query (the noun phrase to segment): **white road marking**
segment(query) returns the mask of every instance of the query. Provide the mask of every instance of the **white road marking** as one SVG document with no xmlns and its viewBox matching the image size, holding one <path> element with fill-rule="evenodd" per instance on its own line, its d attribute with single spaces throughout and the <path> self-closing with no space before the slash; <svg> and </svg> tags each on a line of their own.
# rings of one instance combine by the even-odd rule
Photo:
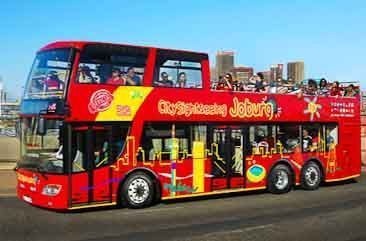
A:
<svg viewBox="0 0 366 241">
<path fill-rule="evenodd" d="M 251 231 L 260 229 L 264 229 L 269 228 L 275 226 L 272 224 L 265 224 L 267 225 L 262 225 L 250 227 L 244 229 L 244 231 L 248 232 Z"/>
</svg>

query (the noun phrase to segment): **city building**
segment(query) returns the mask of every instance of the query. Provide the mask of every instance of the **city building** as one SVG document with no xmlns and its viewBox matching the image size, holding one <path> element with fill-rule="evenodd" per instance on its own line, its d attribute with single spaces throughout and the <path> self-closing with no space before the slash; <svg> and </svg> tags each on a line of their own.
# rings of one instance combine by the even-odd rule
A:
<svg viewBox="0 0 366 241">
<path fill-rule="evenodd" d="M 361 155 L 362 163 L 365 167 L 366 165 L 366 91 L 362 91 L 364 92 L 361 92 Z"/>
<path fill-rule="evenodd" d="M 216 56 L 216 79 L 219 79 L 219 76 L 223 76 L 224 74 L 229 72 L 233 69 L 234 65 L 234 52 L 230 51 L 219 51 Z"/>
<path fill-rule="evenodd" d="M 270 82 L 271 78 L 271 71 L 264 71 L 260 72 L 263 74 L 264 82 L 265 80 L 268 84 Z"/>
<path fill-rule="evenodd" d="M 283 64 L 275 64 L 270 67 L 270 81 L 272 82 L 277 80 L 280 79 L 282 80 L 283 78 Z"/>
<path fill-rule="evenodd" d="M 289 62 L 287 65 L 287 79 L 291 79 L 297 83 L 302 81 L 305 77 L 304 72 L 304 62 L 302 61 L 298 61 L 296 62 Z"/>
<path fill-rule="evenodd" d="M 249 79 L 253 74 L 253 68 L 251 67 L 233 67 L 230 72 L 232 73 L 235 80 L 240 81 L 238 82 L 248 83 Z"/>
<path fill-rule="evenodd" d="M 1 81 L 0 83 L 0 135 L 4 135 L 15 136 L 16 134 L 16 128 L 19 118 L 20 105 L 18 101 L 8 101 L 7 99 L 7 95 L 3 85 Z"/>
</svg>

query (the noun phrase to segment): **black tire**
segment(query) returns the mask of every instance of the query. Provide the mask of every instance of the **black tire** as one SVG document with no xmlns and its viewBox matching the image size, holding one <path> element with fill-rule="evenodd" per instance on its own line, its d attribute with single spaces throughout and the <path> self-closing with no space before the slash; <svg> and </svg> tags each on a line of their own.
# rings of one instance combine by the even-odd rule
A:
<svg viewBox="0 0 366 241">
<path fill-rule="evenodd" d="M 283 164 L 277 164 L 271 171 L 268 177 L 268 181 L 267 188 L 268 186 L 268 191 L 274 194 L 281 194 L 289 192 L 292 188 L 293 184 L 293 175 L 289 167 Z M 282 180 L 284 180 L 282 182 L 278 179 L 283 178 Z"/>
<path fill-rule="evenodd" d="M 141 208 L 147 207 L 153 204 L 156 192 L 154 182 L 150 176 L 143 172 L 136 172 L 127 177 L 122 186 L 120 195 L 121 199 L 120 201 L 123 206 L 136 209 Z"/>
<path fill-rule="evenodd" d="M 301 187 L 306 190 L 314 190 L 318 189 L 322 180 L 322 173 L 320 168 L 318 164 L 314 162 L 310 161 L 302 168 L 301 175 Z"/>
</svg>

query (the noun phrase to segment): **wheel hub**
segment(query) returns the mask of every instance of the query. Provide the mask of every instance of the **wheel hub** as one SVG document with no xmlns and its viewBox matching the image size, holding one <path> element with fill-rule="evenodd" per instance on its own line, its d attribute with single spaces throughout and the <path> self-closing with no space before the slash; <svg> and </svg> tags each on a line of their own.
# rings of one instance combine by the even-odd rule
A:
<svg viewBox="0 0 366 241">
<path fill-rule="evenodd" d="M 279 170 L 276 174 L 276 179 L 275 184 L 276 188 L 282 190 L 286 188 L 288 184 L 289 180 L 288 174 L 284 171 L 283 170 Z"/>
<path fill-rule="evenodd" d="M 305 175 L 305 179 L 308 184 L 309 185 L 314 186 L 312 185 L 316 185 L 319 179 L 319 175 L 317 170 L 313 167 L 308 167 L 306 170 Z"/>
<path fill-rule="evenodd" d="M 135 179 L 129 184 L 128 189 L 128 195 L 131 201 L 138 204 L 146 201 L 150 193 L 149 186 L 146 180 L 145 180 L 141 178 L 136 178 L 138 179 Z"/>
</svg>

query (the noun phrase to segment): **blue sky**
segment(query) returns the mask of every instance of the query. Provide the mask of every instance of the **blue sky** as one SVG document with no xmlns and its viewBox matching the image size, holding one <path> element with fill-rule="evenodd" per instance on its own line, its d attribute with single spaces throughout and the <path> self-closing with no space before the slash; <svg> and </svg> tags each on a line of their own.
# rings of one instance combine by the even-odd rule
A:
<svg viewBox="0 0 366 241">
<path fill-rule="evenodd" d="M 253 66 L 256 71 L 266 70 L 272 64 L 298 60 L 305 61 L 306 77 L 323 77 L 340 80 L 359 80 L 366 89 L 366 50 L 365 46 L 366 30 L 366 1 L 358 0 L 339 1 L 335 0 L 309 1 L 284 0 L 238 1 L 189 0 L 179 1 L 110 1 L 106 0 L 80 1 L 56 1 L 2 0 L 0 4 L 1 17 L 0 26 L 0 74 L 5 82 L 6 88 L 13 96 L 20 96 L 35 53 L 43 45 L 56 40 L 91 40 L 154 46 L 209 52 L 213 64 L 215 53 L 219 50 L 233 50 L 236 54 L 235 63 L 239 65 Z"/>
</svg>

